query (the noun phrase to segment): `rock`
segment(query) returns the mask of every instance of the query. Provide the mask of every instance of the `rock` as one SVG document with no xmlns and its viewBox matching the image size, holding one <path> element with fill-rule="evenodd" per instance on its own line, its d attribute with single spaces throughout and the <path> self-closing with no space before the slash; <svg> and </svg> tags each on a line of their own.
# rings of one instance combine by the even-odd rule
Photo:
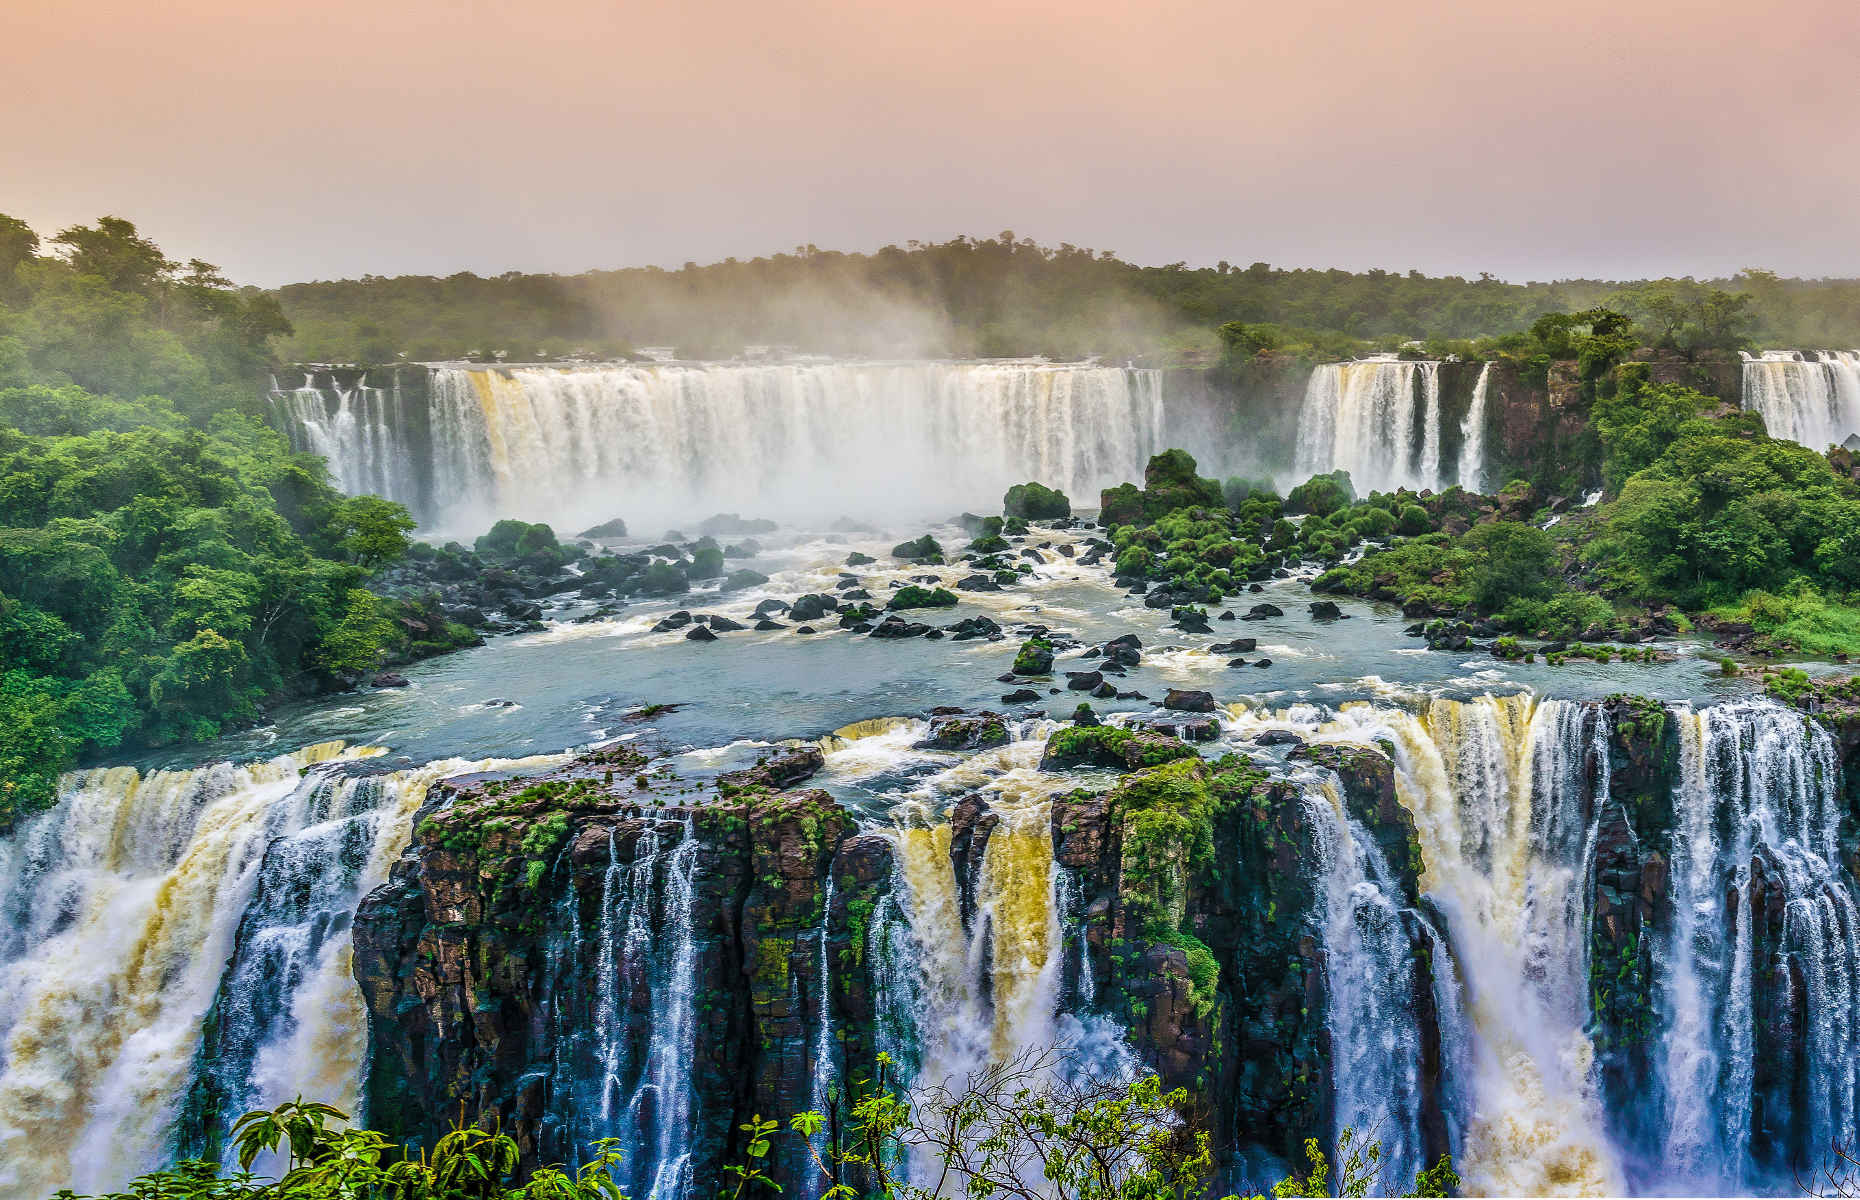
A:
<svg viewBox="0 0 1860 1200">
<path fill-rule="evenodd" d="M 964 619 L 946 628 L 945 632 L 952 634 L 952 640 L 972 640 L 978 638 L 998 639 L 1003 636 L 1000 626 L 990 618 L 983 615 Z"/>
<path fill-rule="evenodd" d="M 931 627 L 925 624 L 907 621 L 895 615 L 885 617 L 876 627 L 870 628 L 870 636 L 885 639 L 900 639 L 924 636 L 931 631 Z"/>
<path fill-rule="evenodd" d="M 1206 691 L 1176 689 L 1170 688 L 1163 702 L 1163 706 L 1171 710 L 1206 713 L 1215 711 L 1215 701 L 1211 693 Z"/>
<path fill-rule="evenodd" d="M 692 623 L 692 614 L 685 610 L 679 610 L 662 619 L 652 627 L 652 632 L 667 632 L 686 627 Z"/>
<path fill-rule="evenodd" d="M 686 634 L 686 640 L 700 642 L 714 642 L 718 640 L 717 635 L 704 625 L 693 625 Z"/>
<path fill-rule="evenodd" d="M 1225 610 L 1219 614 L 1217 619 L 1230 621 L 1237 619 L 1235 613 L 1231 610 Z"/>
<path fill-rule="evenodd" d="M 628 535 L 624 519 L 614 518 L 584 530 L 576 536 L 583 539 L 603 540 L 608 539 L 625 539 Z"/>
<path fill-rule="evenodd" d="M 931 718 L 925 737 L 914 743 L 914 748 L 953 751 L 970 751 L 1005 744 L 1011 739 L 1004 720 L 997 714 L 987 712 L 973 713 L 956 712 L 936 715 Z"/>
<path fill-rule="evenodd" d="M 1253 739 L 1256 744 L 1263 746 L 1305 746 L 1305 739 L 1290 731 L 1284 730 L 1268 730 L 1259 734 Z"/>
<path fill-rule="evenodd" d="M 1228 641 L 1214 644 L 1209 647 L 1210 652 L 1217 653 L 1251 653 L 1257 649 L 1257 638 L 1238 638 Z"/>
<path fill-rule="evenodd" d="M 892 596 L 886 607 L 892 610 L 927 608 L 954 607 L 960 602 L 954 594 L 941 587 L 929 589 L 912 584 L 901 589 Z"/>
<path fill-rule="evenodd" d="M 746 626 L 727 617 L 721 616 L 712 616 L 708 623 L 710 630 L 723 632 L 742 631 Z"/>
<path fill-rule="evenodd" d="M 1185 741 L 1203 743 L 1216 741 L 1219 735 L 1219 727 L 1217 722 L 1209 720 L 1191 720 L 1180 723 L 1179 730 L 1181 736 Z"/>
<path fill-rule="evenodd" d="M 844 566 L 851 567 L 868 565 L 876 562 L 876 558 L 859 552 L 855 551 L 848 554 L 844 562 Z"/>
<path fill-rule="evenodd" d="M 811 621 L 820 619 L 839 609 L 838 601 L 821 594 L 805 594 L 798 598 L 789 610 L 790 618 L 797 621 Z"/>
<path fill-rule="evenodd" d="M 1054 645 L 1041 635 L 1035 635 L 1023 641 L 1012 665 L 1012 673 L 1016 675 L 1044 675 L 1052 673 L 1054 657 Z"/>
<path fill-rule="evenodd" d="M 1074 725 L 1082 727 L 1098 727 L 1101 723 L 1089 703 L 1081 702 L 1076 708 L 1071 719 Z"/>
<path fill-rule="evenodd" d="M 796 628 L 795 633 L 805 635 L 811 635 L 817 632 L 812 626 L 803 625 Z"/>
<path fill-rule="evenodd" d="M 747 534 L 768 533 L 776 531 L 778 527 L 775 522 L 764 519 L 745 519 L 735 513 L 720 513 L 707 518 L 698 526 L 700 534 L 708 536 L 739 536 Z"/>
<path fill-rule="evenodd" d="M 1272 660 L 1268 658 L 1262 658 L 1254 662 L 1255 667 L 1263 669 L 1268 668 L 1272 666 Z"/>
<path fill-rule="evenodd" d="M 753 628 L 755 631 L 772 631 L 785 629 L 787 626 L 773 620 L 766 618 L 757 621 Z"/>
<path fill-rule="evenodd" d="M 404 676 L 389 672 L 384 672 L 374 676 L 369 686 L 376 688 L 398 688 L 411 686 L 409 682 Z"/>
<path fill-rule="evenodd" d="M 1207 634 L 1212 632 L 1211 626 L 1205 613 L 1193 609 L 1179 608 L 1174 611 L 1172 624 L 1185 632 Z"/>
<path fill-rule="evenodd" d="M 989 575 L 977 573 L 966 576 L 956 582 L 955 587 L 959 590 L 986 592 L 999 592 L 1003 588 Z"/>
<path fill-rule="evenodd" d="M 1311 617 L 1316 620 L 1333 620 L 1340 619 L 1343 615 L 1339 607 L 1335 602 L 1326 600 L 1312 602 L 1308 606 L 1308 610 Z"/>
<path fill-rule="evenodd" d="M 1099 699 L 1114 699 L 1117 694 L 1117 688 L 1109 682 L 1101 682 L 1096 688 L 1091 689 L 1091 695 Z"/>
<path fill-rule="evenodd" d="M 1245 621 L 1255 621 L 1284 616 L 1283 610 L 1270 603 L 1261 603 L 1255 605 L 1244 615 L 1238 619 Z"/>
<path fill-rule="evenodd" d="M 1227 667 L 1232 668 L 1238 668 L 1248 665 L 1248 660 L 1243 657 L 1236 657 L 1227 661 Z"/>
<path fill-rule="evenodd" d="M 759 618 L 765 618 L 775 613 L 790 610 L 790 605 L 778 599 L 770 598 L 757 603 L 752 613 Z"/>
<path fill-rule="evenodd" d="M 775 791 L 786 790 L 810 778 L 824 766 L 824 756 L 818 746 L 807 745 L 764 762 L 754 767 L 720 774 L 717 781 L 719 793 L 725 794 L 751 787 L 761 787 Z"/>
<path fill-rule="evenodd" d="M 745 568 L 730 572 L 721 585 L 721 591 L 732 591 L 761 586 L 769 582 L 769 577 L 759 572 Z"/>
<path fill-rule="evenodd" d="M 1021 688 L 1001 696 L 1001 702 L 1005 704 L 1020 704 L 1036 702 L 1040 699 L 1040 694 L 1037 690 L 1029 688 Z"/>
<path fill-rule="evenodd" d="M 1067 672 L 1068 684 L 1068 690 L 1089 691 L 1096 688 L 1104 682 L 1102 674 L 1097 671 L 1087 671 L 1083 672 Z"/>
</svg>

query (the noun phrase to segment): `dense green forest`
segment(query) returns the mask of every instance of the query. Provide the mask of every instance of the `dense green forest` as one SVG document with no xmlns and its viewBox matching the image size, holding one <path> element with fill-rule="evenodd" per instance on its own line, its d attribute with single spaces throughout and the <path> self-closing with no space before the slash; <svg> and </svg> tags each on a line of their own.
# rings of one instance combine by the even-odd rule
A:
<svg viewBox="0 0 1860 1200">
<path fill-rule="evenodd" d="M 976 356 L 1147 356 L 1159 361 L 1208 361 L 1225 349 L 1217 332 L 1224 325 L 1266 326 L 1264 347 L 1327 357 L 1394 347 L 1411 338 L 1449 343 L 1521 333 L 1543 316 L 1608 305 L 1677 349 L 1738 348 L 1745 344 L 1819 347 L 1860 345 L 1860 280 L 1788 280 L 1754 269 L 1727 280 L 1523 283 L 1381 271 L 1279 269 L 1266 264 L 1138 267 L 1111 254 L 1063 245 L 1054 250 L 1005 232 L 997 237 L 887 247 L 869 255 L 807 248 L 754 260 L 555 275 L 404 277 L 293 284 L 276 293 L 295 330 L 281 345 L 292 360 L 374 362 L 502 355 L 514 361 L 575 355 L 616 356 L 646 346 L 672 346 L 682 358 L 732 356 L 751 346 L 776 345 L 823 353 Z"/>
<path fill-rule="evenodd" d="M 314 691 L 374 665 L 398 636 L 391 609 L 362 587 L 371 571 L 401 554 L 413 523 L 401 507 L 373 497 L 346 498 L 329 486 L 321 460 L 299 456 L 258 414 L 253 381 L 290 327 L 272 295 L 234 289 L 206 262 L 175 263 L 127 221 L 111 218 L 61 231 L 46 247 L 25 223 L 0 214 L 0 825 L 53 799 L 57 774 L 88 752 L 204 739 L 254 715 L 269 697 Z"/>
</svg>

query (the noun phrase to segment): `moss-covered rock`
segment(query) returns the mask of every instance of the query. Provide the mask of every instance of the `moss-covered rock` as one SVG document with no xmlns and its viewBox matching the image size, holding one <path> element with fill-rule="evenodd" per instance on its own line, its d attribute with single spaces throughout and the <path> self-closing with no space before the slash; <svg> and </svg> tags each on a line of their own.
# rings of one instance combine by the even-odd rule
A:
<svg viewBox="0 0 1860 1200">
<path fill-rule="evenodd" d="M 1011 486 L 1003 497 L 1004 515 L 1029 520 L 1052 520 L 1070 518 L 1072 506 L 1064 493 L 1036 482 L 1029 482 Z"/>
<path fill-rule="evenodd" d="M 893 611 L 926 608 L 955 607 L 959 601 L 955 594 L 941 587 L 929 589 L 914 584 L 905 586 L 894 593 L 886 607 Z"/>
<path fill-rule="evenodd" d="M 1053 771 L 1084 766 L 1093 766 L 1129 771 L 1198 756 L 1195 748 L 1174 737 L 1145 730 L 1133 730 L 1103 725 L 1080 724 L 1058 730 L 1049 737 L 1040 764 L 1042 770 Z"/>
</svg>

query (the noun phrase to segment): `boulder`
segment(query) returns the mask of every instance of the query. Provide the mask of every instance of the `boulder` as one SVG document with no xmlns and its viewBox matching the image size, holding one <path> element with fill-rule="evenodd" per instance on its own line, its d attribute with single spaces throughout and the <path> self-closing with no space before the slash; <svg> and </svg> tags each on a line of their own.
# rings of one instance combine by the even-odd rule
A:
<svg viewBox="0 0 1860 1200">
<path fill-rule="evenodd" d="M 1215 701 L 1213 695 L 1206 691 L 1170 688 L 1162 704 L 1170 710 L 1207 713 L 1215 711 Z"/>
</svg>

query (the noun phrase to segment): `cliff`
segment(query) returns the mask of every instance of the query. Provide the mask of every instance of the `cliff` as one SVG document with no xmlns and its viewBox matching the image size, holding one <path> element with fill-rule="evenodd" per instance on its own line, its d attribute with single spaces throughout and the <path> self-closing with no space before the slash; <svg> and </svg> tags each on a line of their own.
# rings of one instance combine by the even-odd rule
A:
<svg viewBox="0 0 1860 1200">
<path fill-rule="evenodd" d="M 739 1151 L 743 1122 L 821 1108 L 836 1122 L 873 1078 L 880 1051 L 913 1063 L 922 1014 L 906 892 L 891 833 L 868 832 L 825 792 L 804 787 L 822 759 L 808 746 L 709 785 L 676 780 L 624 750 L 603 751 L 541 778 L 453 780 L 439 790 L 387 885 L 367 898 L 355 920 L 355 972 L 367 1001 L 371 1061 L 366 1114 L 377 1129 L 426 1143 L 460 1117 L 496 1117 L 522 1144 L 526 1163 L 570 1160 L 597 1136 L 619 1136 L 630 1153 L 622 1185 L 643 1194 L 668 1169 L 707 1181 Z M 1059 936 L 1052 1002 L 1059 1011 L 1108 1017 L 1139 1061 L 1190 1095 L 1189 1126 L 1210 1133 L 1223 1178 L 1257 1183 L 1331 1128 L 1336 1079 L 1327 942 L 1337 928 L 1332 906 L 1370 862 L 1393 936 L 1378 1004 L 1397 1003 L 1414 1041 L 1410 1103 L 1426 1162 L 1449 1150 L 1452 1105 L 1437 995 L 1456 986 L 1452 928 L 1421 889 L 1427 864 L 1388 754 L 1375 747 L 1315 744 L 1294 749 L 1291 764 L 1330 784 L 1299 783 L 1243 754 L 1211 758 L 1160 736 L 1141 769 L 1086 775 L 1051 799 L 1050 843 Z M 1566 770 L 1576 793 L 1565 823 L 1545 832 L 1582 860 L 1591 1024 L 1602 1103 L 1623 1146 L 1657 1147 L 1657 1109 L 1639 1101 L 1654 1075 L 1661 947 L 1673 940 L 1682 722 L 1698 715 L 1629 696 L 1577 712 Z M 1761 847 L 1724 866 L 1749 889 L 1755 1005 L 1778 1016 L 1757 1029 L 1753 1150 L 1764 1163 L 1798 1160 L 1810 1127 L 1800 1096 L 1810 1071 L 1803 949 L 1784 926 L 1799 889 Z M 936 936 L 963 939 L 988 1008 L 990 889 L 1002 882 L 986 865 L 995 839 L 1029 832 L 981 792 L 957 797 L 920 870 L 945 860 L 954 917 Z M 769 1170 L 791 1192 L 819 1185 L 804 1144 L 781 1138 Z M 1017 840 L 1016 863 L 1044 862 Z"/>
</svg>

